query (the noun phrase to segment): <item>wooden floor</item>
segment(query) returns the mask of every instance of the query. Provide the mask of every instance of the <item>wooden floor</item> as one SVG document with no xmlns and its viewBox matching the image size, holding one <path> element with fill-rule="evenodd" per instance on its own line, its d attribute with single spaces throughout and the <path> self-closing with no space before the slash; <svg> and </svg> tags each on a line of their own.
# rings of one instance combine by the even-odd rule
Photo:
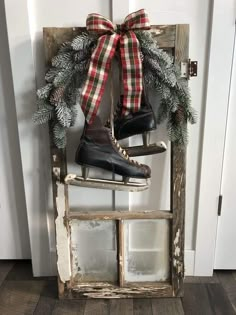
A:
<svg viewBox="0 0 236 315">
<path fill-rule="evenodd" d="M 213 277 L 187 277 L 185 281 L 185 295 L 183 299 L 178 298 L 174 299 L 165 298 L 157 299 L 134 299 L 112 300 L 99 300 L 59 301 L 57 298 L 57 289 L 56 278 L 52 277 L 48 278 L 34 278 L 32 274 L 31 261 L 0 261 L 0 315 L 7 315 L 40 314 L 45 315 L 50 314 L 65 315 L 67 314 L 72 315 L 76 314 L 93 315 L 128 315 L 132 314 L 137 315 L 179 315 L 183 314 L 192 315 L 212 315 L 210 314 L 225 315 L 236 314 L 236 272 L 226 271 L 217 271 Z"/>
</svg>

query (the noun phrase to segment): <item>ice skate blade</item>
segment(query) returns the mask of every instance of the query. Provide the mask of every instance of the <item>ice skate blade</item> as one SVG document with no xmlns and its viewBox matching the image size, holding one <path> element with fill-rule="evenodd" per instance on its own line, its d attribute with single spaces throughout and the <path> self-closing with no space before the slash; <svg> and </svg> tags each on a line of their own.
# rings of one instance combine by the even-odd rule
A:
<svg viewBox="0 0 236 315">
<path fill-rule="evenodd" d="M 136 192 L 143 191 L 149 188 L 150 184 L 150 180 L 146 179 L 145 182 L 129 182 L 125 183 L 122 181 L 109 180 L 105 179 L 101 179 L 89 178 L 85 179 L 81 176 L 77 176 L 76 174 L 68 174 L 65 178 L 65 184 L 78 186 L 83 187 L 102 189 L 114 190 Z"/>
<path fill-rule="evenodd" d="M 167 149 L 167 148 L 166 144 L 162 141 L 157 143 L 156 143 L 145 146 L 143 145 L 130 147 L 124 148 L 130 157 L 140 156 L 157 154 L 165 152 Z"/>
</svg>

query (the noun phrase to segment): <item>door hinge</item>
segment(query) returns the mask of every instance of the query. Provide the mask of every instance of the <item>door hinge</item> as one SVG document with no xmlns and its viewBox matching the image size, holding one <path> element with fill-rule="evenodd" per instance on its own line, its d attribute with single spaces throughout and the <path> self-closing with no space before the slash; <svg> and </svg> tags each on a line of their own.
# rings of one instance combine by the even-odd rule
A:
<svg viewBox="0 0 236 315">
<path fill-rule="evenodd" d="M 195 77 L 197 76 L 198 68 L 198 61 L 191 61 L 191 59 L 187 60 L 189 61 L 181 62 L 181 77 L 184 78 L 190 79 L 190 77 Z"/>
<path fill-rule="evenodd" d="M 221 216 L 222 203 L 223 195 L 219 195 L 218 202 L 218 216 Z"/>
</svg>

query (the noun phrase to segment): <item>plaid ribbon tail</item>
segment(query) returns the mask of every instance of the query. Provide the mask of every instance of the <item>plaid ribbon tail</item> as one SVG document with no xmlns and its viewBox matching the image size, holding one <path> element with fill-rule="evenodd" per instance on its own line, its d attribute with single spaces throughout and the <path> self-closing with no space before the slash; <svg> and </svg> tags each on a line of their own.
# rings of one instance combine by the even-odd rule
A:
<svg viewBox="0 0 236 315">
<path fill-rule="evenodd" d="M 93 52 L 91 59 L 86 82 L 82 92 L 81 101 L 81 107 L 84 113 L 86 119 L 89 124 L 93 123 L 95 117 L 101 101 L 102 96 L 104 92 L 109 72 L 111 65 L 111 61 L 115 53 L 117 43 L 120 37 L 118 34 L 113 34 L 111 35 L 104 35 L 99 38 L 97 46 Z"/>
<path fill-rule="evenodd" d="M 120 51 L 122 67 L 124 93 L 122 111 L 122 115 L 126 115 L 132 112 L 137 112 L 140 108 L 141 100 L 141 96 L 143 88 L 142 81 L 142 63 L 140 53 L 139 42 L 134 32 L 130 30 L 123 35 L 120 40 Z"/>
</svg>

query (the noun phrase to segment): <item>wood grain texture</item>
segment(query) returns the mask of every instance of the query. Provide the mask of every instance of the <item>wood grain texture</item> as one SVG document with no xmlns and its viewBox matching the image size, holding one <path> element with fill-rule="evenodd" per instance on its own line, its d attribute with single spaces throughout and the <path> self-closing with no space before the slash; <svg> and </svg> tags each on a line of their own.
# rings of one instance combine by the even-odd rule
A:
<svg viewBox="0 0 236 315">
<path fill-rule="evenodd" d="M 231 304 L 228 297 L 221 284 L 206 284 L 206 286 L 208 294 L 209 302 L 213 311 L 213 314 L 220 315 L 225 314 L 229 315 L 233 315 L 236 313 L 235 312 L 232 305 Z"/>
<path fill-rule="evenodd" d="M 138 314 L 147 315 L 151 314 L 156 315 L 180 315 L 184 314 L 189 315 L 209 315 L 213 314 L 226 315 L 236 314 L 230 302 L 230 298 L 234 293 L 234 289 L 229 289 L 233 284 L 230 279 L 235 281 L 231 272 L 216 271 L 216 276 L 220 278 L 220 283 L 209 283 L 205 284 L 201 283 L 203 277 L 195 277 L 194 283 L 185 284 L 185 295 L 182 299 L 183 305 L 181 309 L 181 298 L 171 299 L 167 298 L 149 299 L 112 299 L 68 301 L 69 300 L 58 300 L 56 296 L 56 280 L 54 277 L 44 278 L 34 278 L 31 280 L 23 280 L 31 274 L 31 264 L 28 262 L 21 262 L 17 261 L 14 270 L 5 278 L 14 278 L 15 280 L 5 280 L 0 288 L 0 315 L 19 315 L 24 314 L 28 315 L 35 314 L 55 314 L 61 315 L 88 314 L 96 315 L 98 314 L 123 315 Z M 22 271 L 24 275 L 19 275 Z M 212 282 L 209 278 L 207 282 Z M 85 314 L 86 304 L 87 309 Z M 198 278 L 199 283 L 196 282 Z M 224 287 L 221 283 L 225 284 Z"/>
<path fill-rule="evenodd" d="M 110 314 L 109 309 L 109 301 L 104 300 L 87 300 L 86 303 L 84 315 L 108 315 Z"/>
<path fill-rule="evenodd" d="M 43 281 L 29 281 L 19 280 L 17 281 L 5 281 L 2 286 L 0 292 L 0 314 L 5 315 L 20 315 L 24 314 L 29 315 L 33 314 L 40 297 L 43 287 L 46 283 Z"/>
<path fill-rule="evenodd" d="M 217 276 L 227 295 L 234 309 L 235 313 L 236 313 L 236 280 L 234 277 L 233 272 L 229 271 L 217 271 Z"/>
<path fill-rule="evenodd" d="M 134 299 L 133 304 L 133 314 L 136 315 L 142 315 L 146 314 L 150 315 L 154 314 L 152 312 L 152 307 L 151 300 L 149 299 Z"/>
<path fill-rule="evenodd" d="M 198 315 L 203 314 L 208 315 L 212 315 L 214 314 L 208 297 L 208 293 L 205 285 L 203 284 L 185 284 L 185 293 L 183 299 L 182 297 L 182 301 L 184 312 L 184 314 L 189 315 Z"/>
<path fill-rule="evenodd" d="M 217 275 L 216 272 L 214 272 L 212 277 L 200 277 L 192 276 L 188 276 L 184 278 L 184 283 L 204 283 L 202 284 L 207 283 L 219 283 L 219 280 Z"/>
<path fill-rule="evenodd" d="M 58 189 L 57 182 L 64 182 L 64 179 L 67 173 L 66 149 L 59 149 L 54 145 L 53 141 L 52 132 L 52 128 L 49 123 L 50 141 L 50 146 L 51 168 L 52 184 L 53 196 L 54 214 L 56 219 L 58 214 L 57 207 Z M 70 30 L 67 28 L 65 32 L 63 28 L 44 28 L 43 32 L 45 55 L 46 65 L 49 65 L 51 59 L 56 53 L 62 43 L 73 38 L 73 37 L 81 31 L 70 28 Z M 65 285 L 58 275 L 58 289 L 59 297 L 63 297 Z M 64 185 L 63 197 L 65 197 L 66 203 L 66 214 L 68 211 L 68 189 L 66 185 Z M 68 222 L 65 222 L 68 232 L 69 230 Z"/>
<path fill-rule="evenodd" d="M 36 280 L 40 278 L 35 278 L 33 275 L 31 260 L 19 260 L 14 265 L 9 272 L 6 278 L 6 280 L 13 281 L 23 281 Z"/>
<path fill-rule="evenodd" d="M 57 300 L 54 308 L 51 314 L 54 315 L 84 315 L 86 301 L 84 300 L 73 301 L 59 300 L 59 301 Z M 97 314 L 95 313 L 93 313 L 93 315 Z"/>
<path fill-rule="evenodd" d="M 124 283 L 124 276 L 125 278 L 124 271 L 124 265 L 125 261 L 124 252 L 124 245 L 125 247 L 124 240 L 124 224 L 123 220 L 122 220 L 118 222 L 118 260 L 119 264 L 118 265 L 119 283 L 120 287 L 123 287 Z"/>
<path fill-rule="evenodd" d="M 96 282 L 94 283 L 86 283 L 77 285 L 70 289 L 65 291 L 64 298 L 72 299 L 81 298 L 101 299 L 118 298 L 135 298 L 168 297 L 172 297 L 172 286 L 168 284 L 160 283 L 149 283 L 149 285 L 145 285 L 141 283 L 136 284 L 128 283 L 130 284 L 121 288 L 120 286 L 102 282 Z"/>
<path fill-rule="evenodd" d="M 68 219 L 89 220 L 109 220 L 140 219 L 172 219 L 173 216 L 171 212 L 167 211 L 157 210 L 150 211 L 152 210 L 148 210 L 144 211 L 134 211 L 130 212 L 126 211 L 101 211 L 81 212 L 70 212 Z"/>
<path fill-rule="evenodd" d="M 54 308 L 57 300 L 58 299 L 57 284 L 57 279 L 53 280 L 46 281 L 45 286 L 44 286 L 40 296 L 40 298 L 35 309 L 34 314 L 35 315 L 39 315 L 52 314 Z"/>
<path fill-rule="evenodd" d="M 171 145 L 171 207 L 173 214 L 171 244 L 172 249 L 171 253 L 172 263 L 171 270 L 172 276 L 173 294 L 176 296 L 183 296 L 184 259 L 184 231 L 185 209 L 185 198 L 186 176 L 186 153 L 185 149 L 173 143 Z M 188 60 L 189 52 L 189 25 L 177 25 L 176 28 L 175 51 L 175 61 L 178 65 L 182 61 Z"/>
<path fill-rule="evenodd" d="M 86 31 L 86 27 L 59 27 L 61 28 L 53 27 L 46 27 L 48 28 L 43 28 L 43 32 L 44 42 L 45 52 L 46 64 L 49 65 L 50 61 L 56 54 L 61 44 L 65 42 L 70 41 L 76 36 L 81 34 L 81 33 Z"/>
<path fill-rule="evenodd" d="M 184 312 L 181 300 L 180 298 L 173 299 L 171 298 L 165 298 L 163 299 L 153 299 L 151 300 L 152 308 L 153 315 L 184 315 Z"/>
<path fill-rule="evenodd" d="M 176 26 L 174 25 L 152 25 L 151 28 L 151 32 L 154 38 L 157 42 L 159 47 L 164 49 L 167 48 L 174 48 L 175 44 Z"/>
<path fill-rule="evenodd" d="M 110 300 L 110 313 L 108 314 L 117 315 L 129 315 L 133 314 L 133 299 L 114 299 Z"/>
<path fill-rule="evenodd" d="M 14 262 L 13 261 L 4 260 L 0 261 L 0 287 L 1 285 L 5 279 L 9 272 L 13 267 L 14 266 Z"/>
</svg>

